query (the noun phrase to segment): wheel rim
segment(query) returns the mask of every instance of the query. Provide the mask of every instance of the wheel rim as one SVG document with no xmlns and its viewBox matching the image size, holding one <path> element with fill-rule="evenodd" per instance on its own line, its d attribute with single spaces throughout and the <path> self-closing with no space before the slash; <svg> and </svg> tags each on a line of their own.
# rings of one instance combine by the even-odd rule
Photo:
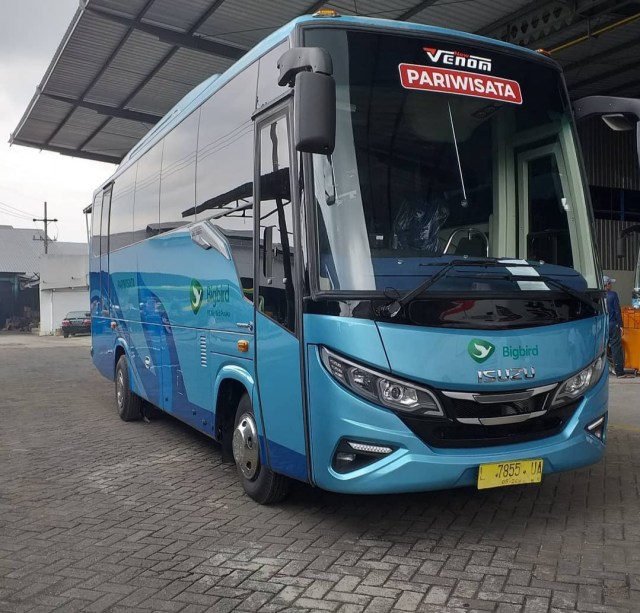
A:
<svg viewBox="0 0 640 613">
<path fill-rule="evenodd" d="M 251 480 L 256 476 L 259 466 L 259 453 L 257 431 L 254 419 L 252 415 L 245 413 L 241 417 L 234 431 L 233 438 L 233 454 L 235 462 L 244 477 Z"/>
<path fill-rule="evenodd" d="M 123 405 L 124 397 L 124 376 L 122 370 L 119 370 L 117 375 L 116 394 L 117 404 L 119 409 L 122 409 Z"/>
</svg>

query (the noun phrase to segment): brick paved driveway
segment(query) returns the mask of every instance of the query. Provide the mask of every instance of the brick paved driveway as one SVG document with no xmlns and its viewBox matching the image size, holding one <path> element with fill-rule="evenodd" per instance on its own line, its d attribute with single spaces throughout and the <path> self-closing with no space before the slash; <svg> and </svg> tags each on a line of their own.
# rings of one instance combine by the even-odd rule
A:
<svg viewBox="0 0 640 613">
<path fill-rule="evenodd" d="M 300 611 L 373 612 L 399 611 L 588 612 L 640 612 L 640 429 L 612 429 L 606 460 L 593 468 L 546 478 L 542 485 L 479 492 L 471 489 L 415 495 L 363 497 L 333 495 L 299 485 L 284 504 L 262 508 L 244 495 L 232 466 L 222 464 L 219 449 L 212 442 L 170 418 L 127 424 L 117 419 L 111 384 L 96 374 L 88 358 L 88 339 L 45 340 L 28 347 L 16 342 L 0 346 L 0 611 L 71 611 L 102 612 Z"/>
</svg>

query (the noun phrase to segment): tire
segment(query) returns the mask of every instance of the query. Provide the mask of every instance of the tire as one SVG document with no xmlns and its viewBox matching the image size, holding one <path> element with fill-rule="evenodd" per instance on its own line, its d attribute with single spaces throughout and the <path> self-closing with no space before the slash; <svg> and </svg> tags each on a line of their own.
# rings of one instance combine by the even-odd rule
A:
<svg viewBox="0 0 640 613">
<path fill-rule="evenodd" d="M 63 336 L 64 338 L 68 338 L 69 334 L 67 332 L 63 332 Z"/>
<path fill-rule="evenodd" d="M 126 356 L 122 355 L 118 361 L 116 368 L 115 379 L 115 387 L 116 403 L 119 416 L 124 421 L 134 421 L 140 419 L 142 415 L 142 399 L 131 391 L 129 381 L 128 362 Z"/>
<path fill-rule="evenodd" d="M 244 393 L 239 402 L 236 411 L 232 443 L 234 459 L 240 480 L 244 490 L 252 499 L 261 504 L 270 504 L 280 501 L 287 496 L 290 486 L 290 480 L 286 477 L 274 472 L 269 468 L 261 464 L 260 457 L 259 440 L 254 412 L 248 395 Z"/>
</svg>

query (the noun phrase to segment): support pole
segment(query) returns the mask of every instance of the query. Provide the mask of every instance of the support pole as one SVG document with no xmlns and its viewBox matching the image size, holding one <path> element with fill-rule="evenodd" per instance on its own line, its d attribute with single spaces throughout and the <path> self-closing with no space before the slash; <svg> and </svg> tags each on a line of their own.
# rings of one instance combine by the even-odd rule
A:
<svg viewBox="0 0 640 613">
<path fill-rule="evenodd" d="M 57 222 L 57 219 L 48 219 L 47 214 L 47 203 L 45 200 L 44 205 L 44 218 L 40 219 L 34 218 L 33 221 L 36 222 L 44 222 L 44 253 L 48 255 L 48 245 L 49 241 L 48 234 L 48 224 L 52 222 Z"/>
</svg>

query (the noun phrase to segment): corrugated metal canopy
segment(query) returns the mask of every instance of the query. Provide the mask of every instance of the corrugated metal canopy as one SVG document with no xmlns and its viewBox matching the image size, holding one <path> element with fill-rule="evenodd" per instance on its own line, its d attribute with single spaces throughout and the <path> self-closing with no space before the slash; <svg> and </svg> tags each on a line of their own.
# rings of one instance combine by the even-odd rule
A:
<svg viewBox="0 0 640 613">
<path fill-rule="evenodd" d="M 527 46 L 548 49 L 565 69 L 570 92 L 574 98 L 595 94 L 640 96 L 640 0 L 335 0 L 331 2 L 311 0 L 98 0 L 82 1 L 32 101 L 11 137 L 11 142 L 79 157 L 118 163 L 132 146 L 187 92 L 212 74 L 222 72 L 260 40 L 298 15 L 312 13 L 324 6 L 349 15 L 356 14 L 416 22 L 471 32 Z"/>
</svg>

